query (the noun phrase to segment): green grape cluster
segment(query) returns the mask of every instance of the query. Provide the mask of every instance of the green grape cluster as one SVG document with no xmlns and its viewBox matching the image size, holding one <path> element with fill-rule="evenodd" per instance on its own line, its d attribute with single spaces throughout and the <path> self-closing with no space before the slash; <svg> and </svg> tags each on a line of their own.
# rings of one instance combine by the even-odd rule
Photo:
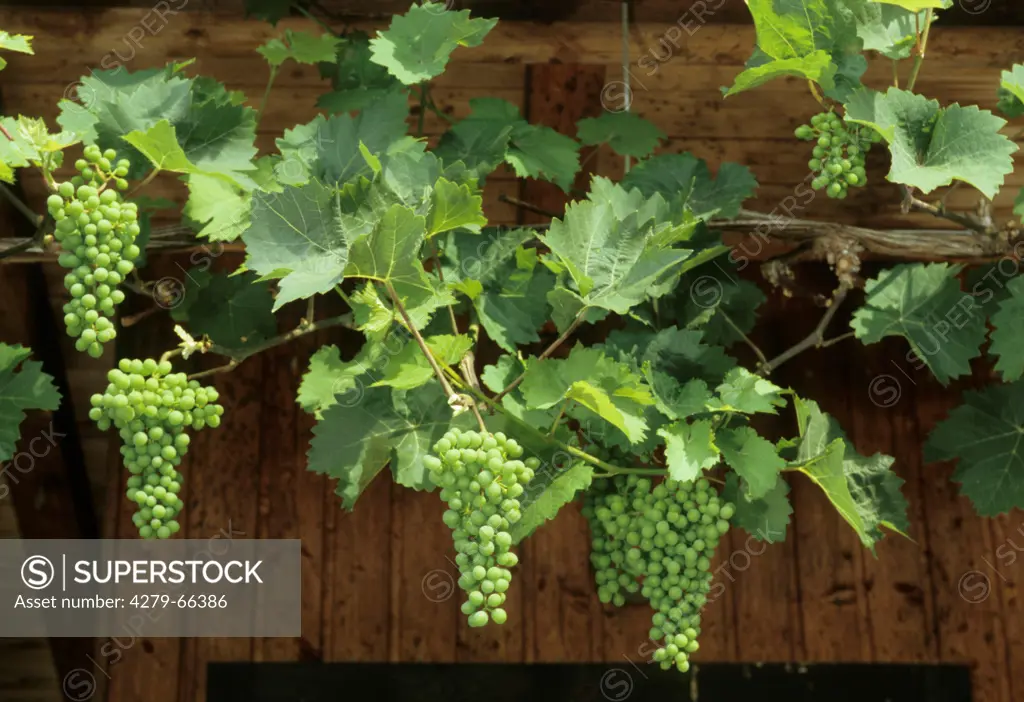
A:
<svg viewBox="0 0 1024 702">
<path fill-rule="evenodd" d="M 618 606 L 625 604 L 627 594 L 639 593 L 648 600 L 654 610 L 650 639 L 660 645 L 652 656 L 664 670 L 675 666 L 681 673 L 689 670 L 689 656 L 699 649 L 697 639 L 701 630 L 701 611 L 711 587 L 711 558 L 721 538 L 729 529 L 729 520 L 736 509 L 731 503 L 723 502 L 708 481 L 684 482 L 667 479 L 655 484 L 648 478 L 632 475 L 598 480 L 586 494 L 583 512 L 590 525 L 592 536 L 592 560 L 600 601 Z"/>
<path fill-rule="evenodd" d="M 840 199 L 847 197 L 850 186 L 863 187 L 868 182 L 865 167 L 865 156 L 873 144 L 882 138 L 873 130 L 862 130 L 858 127 L 848 127 L 842 119 L 832 111 L 813 115 L 809 125 L 802 125 L 795 130 L 795 137 L 807 141 L 816 141 L 808 166 L 813 174 L 812 187 L 816 190 L 824 190 L 829 197 Z"/>
<path fill-rule="evenodd" d="M 434 444 L 433 450 L 437 455 L 426 455 L 424 461 L 432 482 L 441 488 L 440 496 L 448 505 L 442 520 L 452 530 L 456 554 L 455 560 L 460 572 L 458 584 L 468 597 L 461 607 L 470 627 L 481 627 L 492 621 L 500 625 L 508 619 L 503 607 L 511 579 L 511 569 L 519 560 L 511 550 L 512 538 L 508 528 L 522 517 L 519 498 L 541 463 L 535 458 L 520 459 L 524 451 L 521 445 L 501 432 L 490 434 L 453 428 Z"/>
<path fill-rule="evenodd" d="M 179 494 L 184 477 L 178 469 L 190 443 L 186 428 L 219 427 L 224 408 L 216 403 L 219 393 L 212 387 L 203 387 L 197 380 L 189 381 L 184 373 L 173 373 L 170 361 L 123 359 L 108 374 L 109 383 L 104 393 L 92 395 L 89 416 L 103 431 L 113 426 L 118 430 L 123 443 L 121 450 L 123 461 L 130 474 L 127 483 L 127 498 L 139 506 L 132 519 L 143 539 L 168 538 L 180 529 L 177 518 L 184 506 Z"/>
<path fill-rule="evenodd" d="M 113 148 L 103 152 L 93 144 L 85 148 L 83 158 L 76 161 L 75 166 L 80 173 L 69 181 L 61 183 L 47 201 L 48 210 L 56 222 L 54 237 L 61 246 L 60 265 L 70 270 L 63 281 L 72 298 L 64 307 L 64 319 L 68 334 L 76 339 L 76 349 L 98 359 L 102 354 L 102 345 L 115 339 L 116 331 L 111 320 L 115 307 L 124 300 L 124 293 L 116 287 L 132 270 L 141 252 L 135 241 L 140 231 L 137 206 L 133 203 L 125 203 L 117 190 L 126 190 L 129 162 L 125 160 L 115 162 L 117 155 Z"/>
</svg>

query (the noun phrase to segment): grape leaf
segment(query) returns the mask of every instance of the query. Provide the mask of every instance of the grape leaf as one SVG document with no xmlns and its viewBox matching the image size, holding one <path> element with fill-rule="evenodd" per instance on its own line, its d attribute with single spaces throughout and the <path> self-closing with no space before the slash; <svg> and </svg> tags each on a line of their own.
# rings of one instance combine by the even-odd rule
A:
<svg viewBox="0 0 1024 702">
<path fill-rule="evenodd" d="M 399 389 L 412 389 L 427 384 L 434 375 L 433 370 L 416 342 L 409 342 L 399 352 L 389 356 L 381 378 L 372 384 L 376 386 L 389 386 Z M 473 345 L 472 339 L 465 335 L 436 335 L 427 337 L 425 341 L 433 356 L 441 365 L 456 366 L 471 349 Z"/>
<path fill-rule="evenodd" d="M 725 98 L 754 88 L 781 77 L 794 76 L 815 82 L 827 90 L 834 87 L 837 68 L 828 51 L 819 50 L 805 56 L 793 57 L 777 60 L 771 60 L 766 63 L 745 68 L 734 80 L 733 85 L 722 92 Z"/>
<path fill-rule="evenodd" d="M 285 31 L 283 37 L 271 39 L 256 49 L 274 69 L 278 68 L 289 59 L 301 64 L 311 65 L 321 62 L 330 62 L 334 60 L 341 39 L 331 34 L 326 33 L 318 35 L 289 29 Z"/>
<path fill-rule="evenodd" d="M 395 15 L 388 29 L 381 32 L 370 42 L 372 61 L 387 68 L 389 72 L 406 85 L 411 85 L 432 79 L 443 73 L 453 51 L 460 46 L 477 47 L 498 21 L 494 19 L 470 18 L 470 10 L 453 11 L 447 10 L 442 3 L 426 2 L 421 5 L 413 5 L 405 15 Z"/>
<path fill-rule="evenodd" d="M 554 284 L 554 276 L 546 270 L 539 268 L 529 271 L 529 281 L 523 289 L 515 291 L 503 290 L 485 290 L 473 301 L 482 325 L 487 334 L 498 346 L 507 351 L 514 352 L 518 347 L 539 341 L 538 331 L 549 318 L 549 308 L 546 296 Z"/>
<path fill-rule="evenodd" d="M 393 459 L 391 463 L 392 472 L 395 482 L 407 488 L 429 491 L 435 489 L 422 459 L 431 452 L 433 446 L 452 426 L 452 412 L 438 383 L 435 381 L 427 385 L 408 391 L 398 391 L 394 393 L 394 406 L 397 416 L 393 432 L 394 442 Z"/>
<path fill-rule="evenodd" d="M 460 162 L 481 177 L 493 171 L 505 160 L 514 128 L 524 123 L 517 108 L 507 101 L 491 98 L 472 98 L 470 102 L 471 113 L 468 117 L 454 124 L 441 138 L 434 152 L 445 164 Z"/>
<path fill-rule="evenodd" d="M 345 271 L 345 277 L 363 278 L 403 288 L 403 290 L 419 288 L 426 290 L 431 290 L 418 254 L 425 237 L 425 218 L 414 214 L 411 210 L 401 205 L 392 205 L 383 215 L 371 232 L 353 242 Z"/>
<path fill-rule="evenodd" d="M 333 91 L 320 97 L 316 106 L 332 112 L 349 112 L 363 109 L 374 102 L 392 93 L 404 91 L 405 87 L 383 67 L 371 61 L 370 38 L 365 32 L 355 30 L 340 38 L 336 56 L 331 61 L 320 63 L 320 76 L 330 79 Z"/>
<path fill-rule="evenodd" d="M 964 391 L 963 404 L 949 412 L 948 418 L 937 425 L 925 442 L 924 457 L 927 462 L 959 461 L 952 478 L 961 485 L 961 492 L 970 499 L 979 515 L 991 517 L 1024 507 L 1024 457 L 1021 452 L 1021 437 L 1024 433 L 1024 380 L 1011 383 L 993 385 L 981 391 Z"/>
<path fill-rule="evenodd" d="M 776 407 L 785 407 L 786 402 L 782 397 L 783 389 L 766 379 L 752 373 L 742 367 L 737 366 L 729 370 L 722 383 L 716 389 L 718 397 L 708 404 L 710 410 L 726 412 L 737 412 L 746 414 L 763 413 L 777 414 Z"/>
<path fill-rule="evenodd" d="M 994 369 L 1001 373 L 1005 382 L 1019 380 L 1024 374 L 1024 278 L 1014 277 L 1005 286 L 1009 296 L 1000 303 L 998 311 L 990 317 L 992 325 L 990 354 L 1000 357 Z"/>
<path fill-rule="evenodd" d="M 789 487 L 785 480 L 780 479 L 775 486 L 763 498 L 751 500 L 746 497 L 747 487 L 735 472 L 729 472 L 726 476 L 726 484 L 722 491 L 722 498 L 734 504 L 736 511 L 730 521 L 746 531 L 758 540 L 770 543 L 778 543 L 784 541 L 793 510 L 788 498 Z"/>
<path fill-rule="evenodd" d="M 505 159 L 513 168 L 520 178 L 543 178 L 556 184 L 565 192 L 569 191 L 580 168 L 579 152 L 580 146 L 576 141 L 546 126 L 532 125 L 524 122 L 514 128 L 511 134 L 510 143 Z"/>
<path fill-rule="evenodd" d="M 322 420 L 313 427 L 314 436 L 308 455 L 308 469 L 339 481 L 335 492 L 342 497 L 344 508 L 351 510 L 367 485 L 390 462 L 397 483 L 417 489 L 427 488 L 424 482 L 426 472 L 421 460 L 429 448 L 450 426 L 451 412 L 435 384 L 407 394 L 393 393 L 390 388 L 374 387 L 364 388 L 361 399 L 350 404 L 336 404 L 325 411 Z"/>
<path fill-rule="evenodd" d="M 597 349 L 589 349 L 577 344 L 566 359 L 544 359 L 530 362 L 520 389 L 528 409 L 548 409 L 566 401 L 575 402 L 621 430 L 632 443 L 642 442 L 649 427 L 643 417 L 643 407 L 655 403 L 641 377 L 632 373 L 628 366 L 612 359 Z"/>
<path fill-rule="evenodd" d="M 562 471 L 554 471 L 554 477 L 544 488 L 542 492 L 523 509 L 521 519 L 511 527 L 510 532 L 514 544 L 520 543 L 546 522 L 555 518 L 562 507 L 571 502 L 579 491 L 584 491 L 590 487 L 593 477 L 593 466 L 588 463 L 579 462 Z"/>
<path fill-rule="evenodd" d="M 901 60 L 911 56 L 916 39 L 918 27 L 924 29 L 927 16 L 925 12 L 915 12 L 893 5 L 881 5 L 875 2 L 855 1 L 845 3 L 853 13 L 857 24 L 857 32 L 863 43 L 863 48 L 867 51 L 875 51 L 890 59 Z"/>
<path fill-rule="evenodd" d="M 1002 71 L 998 108 L 1003 114 L 1012 119 L 1024 115 L 1024 64 L 1015 64 L 1010 71 Z"/>
<path fill-rule="evenodd" d="M 687 153 L 655 156 L 639 163 L 624 176 L 620 184 L 626 190 L 637 188 L 648 198 L 660 193 L 673 207 L 685 206 L 698 218 L 709 219 L 713 216 L 732 218 L 737 216 L 743 202 L 753 196 L 758 184 L 750 170 L 744 166 L 732 163 L 723 163 L 719 168 L 717 176 L 713 177 L 705 161 Z"/>
<path fill-rule="evenodd" d="M 688 271 L 682 278 L 664 313 L 681 328 L 703 330 L 703 338 L 707 343 L 727 346 L 742 340 L 741 334 L 746 334 L 753 330 L 757 319 L 757 309 L 768 299 L 756 284 L 739 278 L 736 274 L 734 264 L 729 266 L 732 257 L 726 257 Z M 723 263 L 731 269 L 726 270 Z"/>
<path fill-rule="evenodd" d="M 338 347 L 333 345 L 323 346 L 311 357 L 308 370 L 303 376 L 298 390 L 297 401 L 304 410 L 313 414 L 318 420 L 322 418 L 323 412 L 336 404 L 347 405 L 360 402 L 363 394 L 363 376 L 376 370 L 384 353 L 384 346 L 368 341 L 351 361 L 342 361 Z"/>
<path fill-rule="evenodd" d="M 246 247 L 248 268 L 263 275 L 280 278 L 278 295 L 274 305 L 274 312 L 288 302 L 328 292 L 343 279 L 343 271 L 349 259 L 349 241 L 338 225 L 337 193 L 317 182 L 312 182 L 303 187 L 287 187 L 280 193 L 257 193 L 253 199 L 250 227 L 241 235 Z"/>
<path fill-rule="evenodd" d="M 133 146 L 149 160 L 157 170 L 188 174 L 199 174 L 216 177 L 216 173 L 206 173 L 195 164 L 191 162 L 179 142 L 177 137 L 175 128 L 166 120 L 161 120 L 146 130 L 135 130 L 125 135 L 123 139 Z"/>
<path fill-rule="evenodd" d="M 917 357 L 928 366 L 944 386 L 953 378 L 970 374 L 970 360 L 978 356 L 986 335 L 986 323 L 980 307 L 972 298 L 962 292 L 957 276 L 962 267 L 942 264 L 902 264 L 881 272 L 877 278 L 867 281 L 865 305 L 854 313 L 850 327 L 864 344 L 876 343 L 889 336 L 901 336 L 907 339 Z"/>
<path fill-rule="evenodd" d="M 487 224 L 487 220 L 482 211 L 482 196 L 479 191 L 465 184 L 454 183 L 444 178 L 438 178 L 432 193 L 432 206 L 428 223 L 428 236 L 460 228 L 479 233 L 481 228 Z"/>
<path fill-rule="evenodd" d="M 1015 203 L 1013 211 L 1015 215 L 1016 214 L 1021 217 L 1022 221 L 1024 221 L 1024 188 L 1022 188 L 1018 194 Z"/>
<path fill-rule="evenodd" d="M 711 422 L 707 420 L 698 420 L 691 423 L 679 421 L 657 430 L 658 435 L 665 439 L 665 457 L 670 478 L 681 481 L 692 481 L 700 477 L 703 471 L 713 468 L 718 462 L 720 457 L 719 450 L 715 443 L 715 433 Z"/>
<path fill-rule="evenodd" d="M 36 361 L 27 360 L 32 351 L 19 345 L 0 344 L 0 463 L 14 458 L 19 435 L 19 427 L 24 419 L 26 410 L 57 410 L 60 404 L 60 395 L 51 376 L 42 371 L 42 364 Z"/>
<path fill-rule="evenodd" d="M 926 194 L 957 180 L 969 183 L 990 198 L 994 198 L 1004 181 L 1004 176 L 1013 171 L 1012 154 L 1018 150 L 1017 145 L 999 132 L 1007 121 L 974 106 L 963 107 L 955 103 L 942 109 L 937 101 L 892 87 L 885 94 L 863 89 L 856 92 L 846 104 L 846 120 L 872 128 L 885 137 L 893 160 L 887 180 L 916 187 Z"/>
<path fill-rule="evenodd" d="M 572 278 L 580 310 L 595 307 L 623 314 L 647 299 L 651 285 L 669 272 L 681 273 L 720 253 L 718 248 L 697 251 L 673 247 L 677 243 L 687 241 L 695 232 L 695 222 L 674 223 L 664 200 L 657 194 L 648 199 L 637 190 L 628 192 L 597 176 L 587 200 L 577 201 L 568 205 L 563 218 L 553 220 L 547 233 L 540 238 Z"/>
<path fill-rule="evenodd" d="M 275 167 L 275 174 L 282 184 L 298 185 L 314 179 L 333 184 L 340 184 L 362 176 L 373 177 L 373 172 L 360 149 L 361 145 L 372 154 L 383 155 L 407 134 L 408 103 L 404 94 L 392 93 L 368 106 L 355 116 L 344 114 L 325 118 L 320 114 L 311 122 L 285 131 L 284 136 L 276 141 L 283 160 Z"/>
<path fill-rule="evenodd" d="M 12 135 L 16 134 L 29 142 L 40 155 L 62 151 L 68 147 L 79 142 L 79 137 L 71 132 L 63 131 L 56 133 L 51 133 L 48 128 L 44 119 L 27 117 L 23 115 L 19 115 L 16 122 L 17 130 L 12 130 L 5 119 L 5 126 Z"/>
<path fill-rule="evenodd" d="M 187 183 L 190 195 L 181 214 L 200 224 L 197 236 L 216 242 L 228 242 L 236 240 L 249 227 L 252 201 L 252 195 L 243 188 L 220 177 L 194 173 L 189 176 Z"/>
<path fill-rule="evenodd" d="M 17 121 L 9 117 L 1 117 L 0 123 L 11 136 L 11 140 L 0 134 L 0 144 L 0 180 L 13 184 L 15 181 L 13 168 L 23 168 L 39 162 L 41 156 L 36 146 L 29 138 L 19 130 Z"/>
<path fill-rule="evenodd" d="M 871 0 L 871 2 L 882 4 L 894 5 L 902 8 L 905 10 L 913 12 L 931 8 L 938 9 L 944 9 L 950 7 L 950 0 Z"/>
<path fill-rule="evenodd" d="M 203 276 L 201 284 L 188 286 L 188 302 L 172 309 L 172 318 L 180 322 L 187 323 L 187 329 L 193 337 L 208 336 L 214 343 L 231 350 L 235 358 L 242 359 L 255 347 L 276 334 L 277 324 L 272 311 L 273 297 L 267 282 L 257 282 L 254 274 L 229 275 L 223 272 Z M 191 283 L 194 274 L 188 274 Z"/>
<path fill-rule="evenodd" d="M 34 52 L 31 46 L 32 36 L 17 34 L 9 34 L 8 32 L 0 30 L 0 50 L 7 50 L 27 54 L 33 54 Z M 0 57 L 0 70 L 3 70 L 7 65 L 6 59 Z"/>
<path fill-rule="evenodd" d="M 883 537 L 881 525 L 902 533 L 908 530 L 907 503 L 901 492 L 903 481 L 891 469 L 894 459 L 881 453 L 867 458 L 857 452 L 834 418 L 823 412 L 815 402 L 795 396 L 794 405 L 796 410 L 800 438 L 793 467 L 810 477 L 825 493 L 836 509 L 857 533 L 864 546 L 873 549 L 875 543 Z"/>
<path fill-rule="evenodd" d="M 585 118 L 577 122 L 577 137 L 582 144 L 594 146 L 606 143 L 619 155 L 644 158 L 650 155 L 666 137 L 665 133 L 653 123 L 632 112 L 606 112 L 595 118 Z"/>
<path fill-rule="evenodd" d="M 774 445 L 758 435 L 754 429 L 748 426 L 733 428 L 724 428 L 719 430 L 716 435 L 717 444 L 726 463 L 745 481 L 746 490 L 743 495 L 752 500 L 763 498 L 774 488 L 779 480 L 779 473 L 786 466 L 786 462 L 779 456 Z"/>
</svg>

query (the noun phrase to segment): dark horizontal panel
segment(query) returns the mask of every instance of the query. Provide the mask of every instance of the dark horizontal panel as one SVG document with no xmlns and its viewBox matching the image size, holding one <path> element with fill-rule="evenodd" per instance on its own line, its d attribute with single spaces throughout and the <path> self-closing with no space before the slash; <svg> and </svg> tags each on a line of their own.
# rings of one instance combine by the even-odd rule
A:
<svg viewBox="0 0 1024 702">
<path fill-rule="evenodd" d="M 454 8 L 472 10 L 475 14 L 511 20 L 547 22 L 562 21 L 620 21 L 621 3 L 613 0 L 448 0 Z M 633 0 L 633 11 L 637 21 L 670 23 L 693 20 L 718 23 L 747 23 L 750 19 L 745 4 L 731 0 Z M 989 0 L 956 0 L 953 7 L 943 13 L 943 24 L 954 26 L 1024 26 L 1024 3 Z M 319 4 L 339 19 L 383 17 L 406 11 L 411 3 L 407 0 L 322 0 Z M 241 11 L 243 0 L 165 0 L 172 8 L 180 6 L 185 10 Z M 22 1 L 1 3 L 9 7 L 46 8 L 68 8 L 79 12 L 85 3 L 74 4 L 64 0 L 39 0 L 31 3 Z M 152 8 L 154 0 L 90 0 L 88 4 L 92 8 L 129 7 Z"/>
<path fill-rule="evenodd" d="M 687 674 L 662 670 L 646 661 L 625 659 L 616 664 L 414 664 L 362 663 L 211 663 L 208 667 L 207 702 L 336 702 L 343 699 L 361 699 L 430 702 L 659 702 L 698 699 L 720 702 L 744 702 L 755 698 L 761 702 L 971 702 L 970 670 L 964 665 L 843 664 L 797 665 L 785 664 L 702 664 Z"/>
</svg>

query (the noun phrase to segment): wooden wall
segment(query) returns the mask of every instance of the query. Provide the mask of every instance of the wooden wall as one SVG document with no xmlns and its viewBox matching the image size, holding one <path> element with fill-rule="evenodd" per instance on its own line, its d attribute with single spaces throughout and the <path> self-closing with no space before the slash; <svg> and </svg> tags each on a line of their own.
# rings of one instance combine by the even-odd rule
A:
<svg viewBox="0 0 1024 702">
<path fill-rule="evenodd" d="M 308 355 L 323 342 L 352 346 L 352 336 L 326 334 L 263 354 L 215 380 L 229 412 L 219 430 L 200 432 L 186 464 L 188 512 L 185 537 L 207 539 L 226 532 L 245 537 L 303 539 L 303 638 L 292 640 L 141 640 L 99 656 L 95 675 L 110 702 L 190 702 L 204 698 L 205 663 L 215 660 L 575 661 L 640 661 L 650 614 L 643 606 L 614 610 L 599 605 L 587 564 L 588 540 L 584 520 L 572 509 L 523 547 L 504 627 L 470 632 L 458 610 L 449 538 L 437 496 L 406 491 L 381 478 L 370 487 L 353 513 L 342 512 L 328 482 L 303 470 L 311 422 L 293 401 Z M 897 342 L 865 348 L 852 342 L 806 356 L 780 370 L 781 381 L 812 395 L 846 427 L 861 451 L 894 454 L 912 510 L 912 541 L 887 537 L 873 559 L 812 484 L 791 478 L 794 523 L 785 543 L 765 548 L 733 533 L 719 551 L 724 593 L 708 607 L 699 661 L 946 661 L 972 664 L 977 700 L 1007 702 L 1024 697 L 1024 604 L 1019 593 L 1024 566 L 995 555 L 1011 541 L 1024 545 L 1024 513 L 982 521 L 949 481 L 951 466 L 923 466 L 920 448 L 926 434 L 958 398 L 901 361 L 906 349 Z M 717 91 L 738 72 L 754 41 L 750 28 L 703 25 L 652 76 L 635 61 L 664 35 L 664 25 L 644 25 L 632 37 L 634 109 L 657 122 L 671 138 L 666 150 L 694 152 L 715 164 L 728 159 L 750 165 L 762 184 L 752 208 L 770 212 L 805 178 L 808 153 L 790 134 L 817 106 L 799 81 L 781 83 L 723 101 Z M 456 116 L 465 115 L 472 96 L 497 94 L 521 106 L 531 120 L 566 130 L 620 90 L 619 38 L 613 25 L 583 23 L 547 26 L 503 24 L 480 49 L 461 50 L 435 88 L 438 102 Z M 96 14 L 0 12 L 0 28 L 37 34 L 37 56 L 12 59 L 0 82 L 6 111 L 55 116 L 54 100 L 115 46 L 125 52 L 124 37 L 145 9 Z M 267 73 L 250 50 L 275 32 L 267 26 L 194 13 L 175 17 L 137 46 L 129 68 L 153 67 L 173 58 L 196 57 L 199 69 L 258 99 Z M 1024 35 L 1007 29 L 959 29 L 935 32 L 918 90 L 946 102 L 961 100 L 992 108 L 1000 70 L 1024 59 Z M 133 534 L 116 456 L 85 419 L 85 398 L 98 387 L 112 357 L 97 363 L 66 351 L 84 442 L 89 443 L 94 485 L 108 496 L 105 533 L 124 538 Z M 894 187 L 873 187 L 839 204 L 818 197 L 799 214 L 878 227 L 942 226 L 926 217 L 901 214 Z M 322 85 L 313 70 L 292 67 L 283 73 L 261 129 L 260 144 L 267 149 L 284 128 L 311 119 Z M 769 355 L 807 334 L 818 315 L 807 291 L 789 299 L 776 294 L 765 310 L 758 341 Z M 498 198 L 503 192 L 554 208 L 565 200 L 555 188 L 543 183 L 518 184 L 505 174 L 489 181 L 485 206 L 495 224 L 532 221 Z M 125 334 L 118 355 L 156 353 L 171 346 L 164 326 L 143 324 Z M 588 160 L 588 169 L 616 176 L 622 161 L 600 151 Z M 1003 218 L 1024 179 L 1023 169 L 995 202 Z M 150 194 L 184 198 L 174 182 L 157 179 Z M 953 206 L 972 206 L 970 188 L 959 188 L 949 200 Z M 177 270 L 167 257 L 155 263 L 154 279 Z M 25 194 L 40 205 L 43 192 L 29 179 Z M 876 64 L 870 74 L 884 85 L 890 68 Z M 428 114 L 427 134 L 436 137 L 443 126 Z M 884 186 L 880 160 L 870 169 L 876 183 Z M 215 264 L 230 269 L 239 259 L 223 255 Z M 54 266 L 46 264 L 48 279 L 60 281 Z M 800 275 L 821 282 L 820 270 Z"/>
</svg>

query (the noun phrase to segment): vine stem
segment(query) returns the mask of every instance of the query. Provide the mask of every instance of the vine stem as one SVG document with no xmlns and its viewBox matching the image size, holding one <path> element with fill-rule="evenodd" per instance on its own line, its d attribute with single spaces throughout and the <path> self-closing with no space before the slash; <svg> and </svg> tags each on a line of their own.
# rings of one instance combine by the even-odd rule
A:
<svg viewBox="0 0 1024 702">
<path fill-rule="evenodd" d="M 810 348 L 822 346 L 825 342 L 824 333 L 851 289 L 852 285 L 846 281 L 842 281 L 836 291 L 832 300 L 818 324 L 810 334 L 798 343 L 767 363 L 762 365 L 761 369 L 764 375 L 768 375 L 784 363 Z"/>
<path fill-rule="evenodd" d="M 271 66 L 271 68 L 267 84 L 263 94 L 258 112 L 256 118 L 256 125 L 258 127 L 268 103 L 270 94 L 278 73 L 278 66 Z"/>
<path fill-rule="evenodd" d="M 914 59 L 914 63 L 912 69 L 907 85 L 907 90 L 912 92 L 915 85 L 923 63 L 925 56 L 932 23 L 934 10 L 930 8 L 926 11 L 925 24 L 923 31 L 920 35 L 920 43 Z"/>
<path fill-rule="evenodd" d="M 548 436 L 554 436 L 555 432 L 565 413 L 572 401 L 571 399 L 566 399 L 562 404 L 556 417 L 548 433 Z"/>
<path fill-rule="evenodd" d="M 150 183 L 156 178 L 158 174 L 162 172 L 159 167 L 155 167 L 150 173 L 129 192 L 125 196 L 126 199 L 131 197 Z"/>
<path fill-rule="evenodd" d="M 498 197 L 499 201 L 509 204 L 521 209 L 554 219 L 563 216 L 563 213 L 558 213 L 539 207 L 535 205 L 501 193 Z"/>
<path fill-rule="evenodd" d="M 550 346 L 541 353 L 537 360 L 543 360 L 549 357 L 561 344 L 565 342 L 568 338 L 582 323 L 588 308 L 585 307 L 579 312 L 574 320 Z M 518 386 L 526 376 L 525 370 L 493 399 L 498 401 Z"/>
<path fill-rule="evenodd" d="M 393 286 L 390 282 L 384 282 L 386 289 L 392 300 L 427 360 L 439 381 L 447 398 L 451 399 L 457 395 L 428 347 L 419 331 L 413 323 Z"/>
<path fill-rule="evenodd" d="M 744 342 L 754 352 L 760 363 L 764 365 L 768 364 L 768 360 L 763 352 L 739 327 L 723 310 L 719 309 L 715 312 L 723 317 L 722 318 Z"/>
<path fill-rule="evenodd" d="M 428 83 L 424 82 L 420 84 L 420 108 L 418 118 L 418 128 L 417 132 L 418 136 L 422 136 L 424 131 L 425 123 L 425 115 L 428 108 L 428 103 L 430 102 L 429 89 Z"/>
<path fill-rule="evenodd" d="M 808 86 L 812 95 L 817 102 L 823 107 L 825 107 L 825 102 L 816 85 L 813 80 L 808 80 Z"/>
<path fill-rule="evenodd" d="M 34 225 L 38 227 L 44 218 L 35 212 L 6 185 L 0 184 L 0 191 L 16 209 Z"/>
</svg>

